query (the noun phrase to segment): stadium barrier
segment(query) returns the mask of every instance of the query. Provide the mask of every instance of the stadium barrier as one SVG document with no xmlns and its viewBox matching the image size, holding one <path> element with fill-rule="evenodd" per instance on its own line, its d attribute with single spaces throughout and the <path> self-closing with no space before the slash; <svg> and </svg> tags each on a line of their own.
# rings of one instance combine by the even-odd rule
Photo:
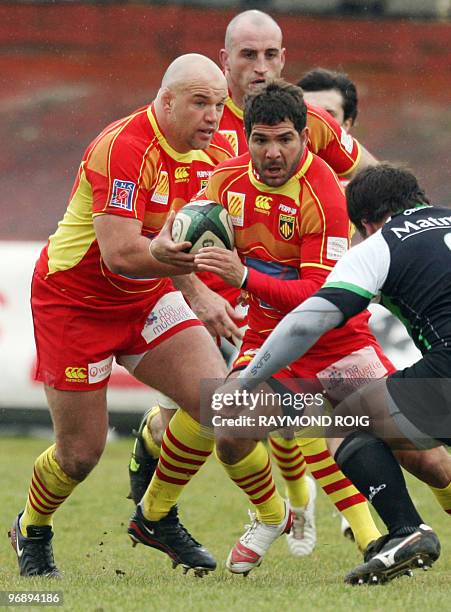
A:
<svg viewBox="0 0 451 612">
<path fill-rule="evenodd" d="M 0 241 L 0 428 L 14 426 L 44 425 L 51 424 L 42 385 L 34 380 L 34 373 L 36 358 L 30 304 L 30 286 L 33 267 L 43 245 L 39 242 Z M 155 394 L 144 385 L 136 380 L 123 368 L 114 363 L 109 387 L 108 398 L 111 425 L 124 432 L 137 424 L 137 416 L 150 406 Z"/>
</svg>

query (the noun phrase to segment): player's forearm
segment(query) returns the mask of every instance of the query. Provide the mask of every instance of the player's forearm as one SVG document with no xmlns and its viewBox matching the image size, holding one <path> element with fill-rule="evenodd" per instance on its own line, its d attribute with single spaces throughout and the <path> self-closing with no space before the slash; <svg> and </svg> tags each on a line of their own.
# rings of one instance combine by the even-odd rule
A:
<svg viewBox="0 0 451 612">
<path fill-rule="evenodd" d="M 278 279 L 254 269 L 249 268 L 246 284 L 246 290 L 264 302 L 284 313 L 288 313 L 315 293 L 323 284 L 327 276 L 327 272 L 320 269 L 316 272 L 309 271 L 306 278 L 299 280 L 288 280 Z"/>
<path fill-rule="evenodd" d="M 344 316 L 338 308 L 327 300 L 313 296 L 284 317 L 262 346 L 248 366 L 240 373 L 239 378 L 243 379 L 243 385 L 249 389 L 253 388 L 259 381 L 266 380 L 274 374 L 302 356 L 310 349 L 323 334 L 342 323 Z"/>
<path fill-rule="evenodd" d="M 190 270 L 166 264 L 159 261 L 151 254 L 150 247 L 151 241 L 144 236 L 140 236 L 130 244 L 117 245 L 117 247 L 109 253 L 102 253 L 103 259 L 110 270 L 114 273 L 133 278 L 167 277 L 172 276 L 189 274 Z"/>
<path fill-rule="evenodd" d="M 193 273 L 187 275 L 179 276 L 173 279 L 173 283 L 177 289 L 179 289 L 188 301 L 192 301 L 196 297 L 204 290 L 206 289 L 206 285 Z"/>
</svg>

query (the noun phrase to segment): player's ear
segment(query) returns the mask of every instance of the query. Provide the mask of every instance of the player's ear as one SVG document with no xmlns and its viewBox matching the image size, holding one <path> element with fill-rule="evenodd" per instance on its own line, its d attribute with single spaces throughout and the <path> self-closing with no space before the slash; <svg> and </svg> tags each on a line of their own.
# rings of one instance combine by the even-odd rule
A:
<svg viewBox="0 0 451 612">
<path fill-rule="evenodd" d="M 228 59 L 229 55 L 226 49 L 221 49 L 219 53 L 219 58 L 221 67 L 224 71 L 229 68 L 228 67 Z"/>
<path fill-rule="evenodd" d="M 348 118 L 343 122 L 342 126 L 343 128 L 347 133 L 351 129 L 353 125 L 353 121 L 352 118 Z"/>
<path fill-rule="evenodd" d="M 282 70 L 285 64 L 286 54 L 286 50 L 287 49 L 283 48 L 281 50 L 281 68 Z"/>
<path fill-rule="evenodd" d="M 361 235 L 366 238 L 372 235 L 379 230 L 382 225 L 382 223 L 371 222 L 366 220 L 367 219 L 362 219 L 361 222 L 362 227 L 363 225 L 364 232 L 360 231 Z"/>
<path fill-rule="evenodd" d="M 169 88 L 164 88 L 161 93 L 161 98 L 163 110 L 166 112 L 170 112 L 172 108 L 174 96 Z"/>
<path fill-rule="evenodd" d="M 301 141 L 303 145 L 303 146 L 307 146 L 308 141 L 309 137 L 309 128 L 306 126 L 302 131 L 300 134 Z"/>
</svg>

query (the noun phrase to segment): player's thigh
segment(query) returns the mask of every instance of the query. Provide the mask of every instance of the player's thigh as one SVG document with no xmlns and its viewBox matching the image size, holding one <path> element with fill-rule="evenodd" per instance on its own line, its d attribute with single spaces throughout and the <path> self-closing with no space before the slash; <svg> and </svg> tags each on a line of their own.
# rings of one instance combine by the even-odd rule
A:
<svg viewBox="0 0 451 612">
<path fill-rule="evenodd" d="M 345 437 L 357 431 L 364 431 L 384 440 L 393 448 L 401 450 L 410 450 L 415 448 L 411 441 L 407 439 L 398 427 L 389 409 L 386 379 L 382 378 L 374 381 L 354 392 L 339 404 L 334 411 L 334 427 L 327 432 L 327 438 Z"/>
<path fill-rule="evenodd" d="M 101 455 L 105 445 L 108 429 L 108 419 L 106 399 L 106 386 L 93 391 L 63 391 L 46 386 L 45 389 L 54 427 L 57 450 L 57 458 L 63 458 L 67 460 L 74 458 L 89 460 L 93 462 Z"/>
<path fill-rule="evenodd" d="M 134 371 L 134 375 L 137 379 L 167 395 L 195 418 L 199 418 L 199 408 L 201 396 L 201 380 L 205 381 L 217 379 L 218 383 L 226 376 L 226 367 L 220 352 L 207 330 L 202 326 L 194 326 L 182 330 L 156 346 L 146 353 Z"/>
<path fill-rule="evenodd" d="M 440 446 L 435 448 L 422 450 L 394 451 L 394 453 L 399 462 L 405 469 L 424 482 L 431 486 L 439 488 L 444 488 L 448 486 L 451 480 L 451 456 L 443 446 Z"/>
</svg>

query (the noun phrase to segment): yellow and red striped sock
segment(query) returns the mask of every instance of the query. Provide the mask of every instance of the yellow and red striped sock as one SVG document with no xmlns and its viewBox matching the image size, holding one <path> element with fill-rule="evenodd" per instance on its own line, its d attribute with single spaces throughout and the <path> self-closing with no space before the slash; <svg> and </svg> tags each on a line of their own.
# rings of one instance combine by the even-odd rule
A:
<svg viewBox="0 0 451 612">
<path fill-rule="evenodd" d="M 301 448 L 306 461 L 312 474 L 336 507 L 348 521 L 353 532 L 358 547 L 363 551 L 370 542 L 380 537 L 380 533 L 375 524 L 370 512 L 366 499 L 343 473 L 327 449 L 326 440 L 322 439 L 296 438 Z"/>
<path fill-rule="evenodd" d="M 430 489 L 445 512 L 451 515 L 451 482 L 444 488 L 438 488 L 430 486 Z"/>
<path fill-rule="evenodd" d="M 306 463 L 296 439 L 285 439 L 279 435 L 271 434 L 268 439 L 272 454 L 277 464 L 285 484 L 286 494 L 290 502 L 291 507 L 298 508 L 305 507 L 309 501 L 309 492 L 307 480 L 305 476 L 306 470 Z"/>
<path fill-rule="evenodd" d="M 249 499 L 256 509 L 257 516 L 261 522 L 268 524 L 278 524 L 283 521 L 285 514 L 285 505 L 283 500 L 277 490 L 272 476 L 271 463 L 268 452 L 262 442 L 258 442 L 253 450 L 245 457 L 235 464 L 227 464 L 219 460 L 234 483 L 245 492 Z"/>
<path fill-rule="evenodd" d="M 212 430 L 202 426 L 183 410 L 179 409 L 170 422 L 163 437 L 158 465 L 148 488 L 141 502 L 144 516 L 149 520 L 156 521 L 166 516 L 171 508 L 176 502 L 183 489 L 204 464 L 212 452 L 214 443 Z"/>
<path fill-rule="evenodd" d="M 25 509 L 20 521 L 21 531 L 24 536 L 28 535 L 26 529 L 28 525 L 34 525 L 39 526 L 52 525 L 53 515 L 58 508 L 65 500 L 79 483 L 67 475 L 58 464 L 55 457 L 55 444 L 47 449 L 36 459 L 26 505 Z"/>
</svg>

